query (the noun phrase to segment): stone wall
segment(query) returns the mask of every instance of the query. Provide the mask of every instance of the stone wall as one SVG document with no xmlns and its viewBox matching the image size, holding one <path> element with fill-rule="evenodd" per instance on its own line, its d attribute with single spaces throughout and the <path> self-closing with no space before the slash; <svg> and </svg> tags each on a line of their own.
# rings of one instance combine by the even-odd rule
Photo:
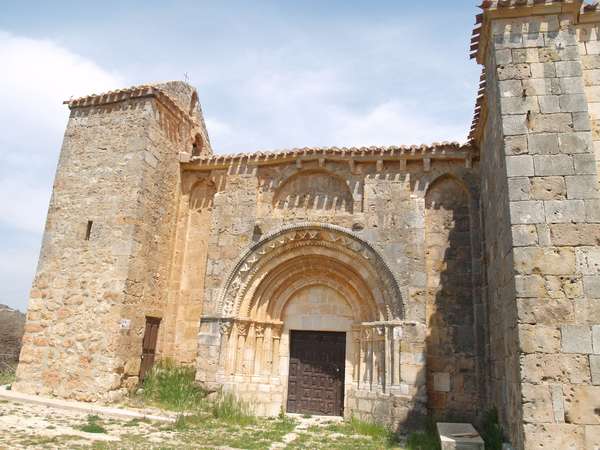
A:
<svg viewBox="0 0 600 450">
<path fill-rule="evenodd" d="M 518 448 L 592 448 L 597 445 L 600 392 L 594 381 L 598 367 L 594 366 L 598 349 L 593 347 L 593 335 L 598 323 L 598 286 L 595 282 L 598 268 L 598 221 L 595 213 L 598 209 L 597 174 L 580 56 L 574 24 L 575 16 L 549 15 L 491 21 L 492 38 L 488 48 L 487 81 L 488 120 L 482 153 L 482 177 L 488 262 L 488 303 L 490 311 L 490 357 L 492 361 L 493 402 L 503 409 L 502 415 L 514 445 Z M 507 356 L 504 363 L 497 364 L 498 351 Z M 495 376 L 495 367 L 503 369 L 500 377 Z M 509 391 L 502 395 L 502 384 Z M 500 337 L 495 330 L 505 333 Z"/>
<path fill-rule="evenodd" d="M 346 331 L 353 341 L 347 352 L 346 414 L 395 424 L 415 421 L 426 414 L 425 400 L 430 394 L 430 410 L 441 418 L 456 417 L 472 420 L 480 412 L 478 390 L 477 327 L 481 327 L 481 317 L 475 317 L 475 303 L 481 300 L 473 279 L 479 280 L 479 246 L 471 243 L 479 241 L 477 168 L 464 160 L 373 160 L 352 164 L 352 155 L 341 159 L 314 156 L 264 164 L 241 161 L 207 163 L 201 160 L 184 164 L 182 202 L 179 224 L 186 239 L 178 240 L 176 254 L 186 255 L 196 244 L 201 253 L 183 263 L 181 286 L 205 270 L 205 279 L 196 281 L 205 291 L 198 290 L 184 311 L 196 304 L 202 315 L 199 337 L 198 380 L 213 388 L 222 385 L 254 404 L 260 413 L 275 414 L 283 407 L 287 388 L 287 323 L 298 329 L 318 329 L 326 331 Z M 326 282 L 342 293 L 361 282 L 353 279 L 352 268 L 365 276 L 366 268 L 337 266 L 335 260 L 321 261 L 321 252 L 307 248 L 297 255 L 297 263 L 288 262 L 259 279 L 241 257 L 272 233 L 295 224 L 331 224 L 353 232 L 356 237 L 373 246 L 391 270 L 399 286 L 399 297 L 390 308 L 408 329 L 420 330 L 413 339 L 408 331 L 401 339 L 388 336 L 391 328 L 382 329 L 379 341 L 368 333 L 363 339 L 360 329 L 338 330 L 343 318 L 328 325 L 324 319 L 298 319 L 315 313 L 308 310 L 286 319 L 270 316 L 266 293 L 279 277 L 288 276 L 278 298 L 284 298 L 300 279 L 318 286 Z M 243 269 L 257 278 L 248 284 L 248 297 L 256 290 L 257 303 L 264 302 L 264 309 L 246 309 L 229 311 L 222 303 L 231 276 Z M 429 270 L 426 261 L 426 225 L 444 228 L 430 236 L 445 249 L 436 258 L 437 277 L 444 276 L 444 285 L 435 302 L 427 295 Z M 435 180 L 449 176 L 462 186 L 426 206 L 426 193 Z M 358 327 L 370 321 L 373 331 L 385 317 L 368 318 L 358 315 L 353 323 Z M 196 194 L 206 208 L 201 217 L 187 207 Z M 436 391 L 426 390 L 426 379 L 446 376 Z M 456 193 L 464 194 L 460 205 L 449 200 Z M 424 366 L 429 350 L 433 355 L 431 369 Z M 280 237 L 270 246 L 276 248 L 289 238 Z M 398 380 L 389 364 L 398 364 Z M 394 345 L 398 345 L 398 359 L 393 362 Z M 370 292 L 366 289 L 362 302 L 366 304 Z M 259 271 L 261 263 L 248 256 Z M 437 307 L 436 320 L 427 321 Z M 382 322 L 381 327 L 404 325 Z M 440 181 L 440 191 L 451 187 Z M 345 283 L 335 279 L 344 272 Z M 353 294 L 347 291 L 343 296 L 349 300 Z M 362 341 L 366 347 L 358 353 Z"/>
<path fill-rule="evenodd" d="M 5 305 L 0 304 L 0 361 L 9 362 L 14 362 L 18 361 L 21 348 L 21 344 L 25 320 L 25 315 L 19 311 L 11 308 Z"/>
</svg>

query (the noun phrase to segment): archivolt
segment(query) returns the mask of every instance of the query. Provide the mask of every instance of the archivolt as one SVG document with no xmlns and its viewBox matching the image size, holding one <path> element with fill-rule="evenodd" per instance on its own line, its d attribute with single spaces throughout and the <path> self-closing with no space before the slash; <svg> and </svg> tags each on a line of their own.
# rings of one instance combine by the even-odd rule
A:
<svg viewBox="0 0 600 450">
<path fill-rule="evenodd" d="M 404 306 L 398 283 L 394 275 L 380 254 L 367 242 L 349 230 L 335 225 L 315 223 L 301 223 L 281 228 L 265 236 L 262 240 L 252 245 L 245 251 L 227 279 L 219 302 L 218 313 L 221 317 L 246 317 L 264 301 L 263 293 L 278 291 L 283 288 L 280 283 L 276 286 L 269 282 L 271 278 L 281 272 L 280 267 L 286 267 L 293 272 L 298 265 L 310 266 L 314 260 L 314 266 L 331 267 L 332 271 L 346 274 L 347 288 L 358 293 L 366 301 L 365 295 L 371 298 L 371 304 L 376 305 L 379 317 L 369 320 L 390 320 L 404 318 Z"/>
</svg>

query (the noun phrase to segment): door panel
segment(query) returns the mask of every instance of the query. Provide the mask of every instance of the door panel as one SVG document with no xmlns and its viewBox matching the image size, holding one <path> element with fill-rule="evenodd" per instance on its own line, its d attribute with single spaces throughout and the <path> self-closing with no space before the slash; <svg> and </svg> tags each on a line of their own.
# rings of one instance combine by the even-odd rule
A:
<svg viewBox="0 0 600 450">
<path fill-rule="evenodd" d="M 332 332 L 298 331 L 291 330 L 290 335 L 290 360 L 288 388 L 287 412 L 306 413 L 324 415 L 343 415 L 344 376 L 345 358 L 345 333 Z"/>
<path fill-rule="evenodd" d="M 161 319 L 160 318 L 146 317 L 146 324 L 142 347 L 142 358 L 140 368 L 140 373 L 139 378 L 142 382 L 146 375 L 153 365 L 155 360 L 156 347 L 159 327 Z"/>
</svg>

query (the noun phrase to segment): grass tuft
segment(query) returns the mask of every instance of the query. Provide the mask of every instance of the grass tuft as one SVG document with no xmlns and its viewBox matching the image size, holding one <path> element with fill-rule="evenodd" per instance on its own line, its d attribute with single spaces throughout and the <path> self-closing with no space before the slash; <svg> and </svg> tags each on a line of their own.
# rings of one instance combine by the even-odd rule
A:
<svg viewBox="0 0 600 450">
<path fill-rule="evenodd" d="M 9 385 L 9 389 L 12 383 L 14 383 L 16 377 L 15 375 L 16 365 L 12 363 L 5 363 L 0 360 L 0 385 Z"/>
<path fill-rule="evenodd" d="M 250 425 L 256 423 L 256 418 L 251 409 L 249 404 L 238 399 L 234 394 L 228 393 L 220 393 L 211 406 L 211 412 L 214 418 L 223 420 L 228 423 L 233 423 L 241 425 Z"/>
<path fill-rule="evenodd" d="M 164 408 L 180 412 L 188 411 L 196 408 L 202 401 L 205 396 L 205 392 L 200 387 L 195 384 L 195 369 L 187 366 L 179 366 L 170 359 L 165 359 L 156 364 L 147 376 L 143 383 L 143 396 L 145 400 L 156 403 Z"/>
<path fill-rule="evenodd" d="M 79 427 L 79 430 L 90 433 L 107 433 L 107 430 L 100 424 L 101 420 L 99 416 L 95 415 L 87 415 L 87 423 Z"/>
<path fill-rule="evenodd" d="M 441 447 L 436 428 L 436 421 L 430 417 L 425 424 L 425 428 L 423 431 L 411 433 L 407 439 L 406 450 L 440 450 Z"/>
<path fill-rule="evenodd" d="M 503 432 L 502 427 L 499 425 L 497 409 L 493 408 L 485 413 L 482 428 L 482 437 L 485 443 L 486 450 L 501 450 L 503 442 Z"/>
</svg>

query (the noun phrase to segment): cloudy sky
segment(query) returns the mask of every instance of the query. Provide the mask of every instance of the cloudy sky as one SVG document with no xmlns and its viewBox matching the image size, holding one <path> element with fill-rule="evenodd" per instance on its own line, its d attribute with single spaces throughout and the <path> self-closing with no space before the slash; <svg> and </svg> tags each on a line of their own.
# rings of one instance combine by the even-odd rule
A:
<svg viewBox="0 0 600 450">
<path fill-rule="evenodd" d="M 306 146 L 398 145 L 448 140 L 464 141 L 470 124 L 480 68 L 467 58 L 476 0 L 433 0 L 413 1 L 381 0 L 165 1 L 36 1 L 3 2 L 0 13 L 0 302 L 24 310 L 37 259 L 58 154 L 69 111 L 61 102 L 69 97 L 149 82 L 188 78 L 199 92 L 213 148 L 219 153 Z"/>
</svg>

